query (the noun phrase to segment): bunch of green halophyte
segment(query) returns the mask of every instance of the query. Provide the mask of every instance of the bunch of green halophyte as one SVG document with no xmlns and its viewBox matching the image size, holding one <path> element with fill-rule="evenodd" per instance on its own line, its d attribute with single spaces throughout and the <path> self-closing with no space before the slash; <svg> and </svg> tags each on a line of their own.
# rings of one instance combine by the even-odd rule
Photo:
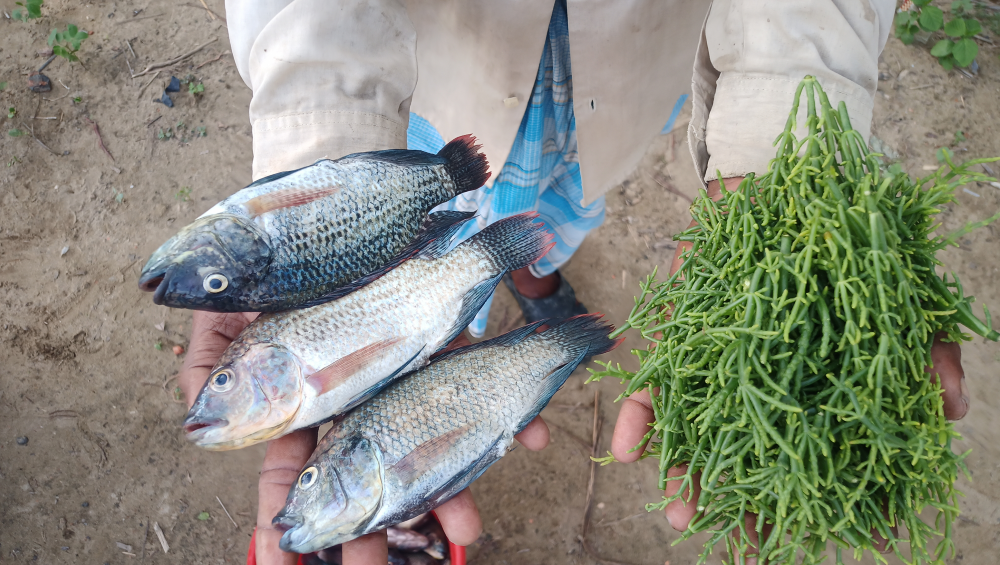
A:
<svg viewBox="0 0 1000 565">
<path fill-rule="evenodd" d="M 725 540 L 729 556 L 759 553 L 758 563 L 818 563 L 829 541 L 835 544 L 838 564 L 843 549 L 852 547 L 857 558 L 867 549 L 880 562 L 886 561 L 873 547 L 873 531 L 889 540 L 889 548 L 907 563 L 938 562 L 952 550 L 951 525 L 957 514 L 955 482 L 964 457 L 952 451 L 951 441 L 959 436 L 944 418 L 939 386 L 925 371 L 934 334 L 944 332 L 950 340 L 971 339 L 960 332 L 958 324 L 995 341 L 1000 335 L 975 317 L 957 279 L 949 281 L 935 274 L 936 254 L 957 238 L 932 235 L 938 210 L 952 200 L 955 187 L 970 181 L 992 180 L 967 168 L 984 160 L 945 166 L 929 177 L 914 181 L 896 166 L 885 169 L 851 125 L 844 104 L 834 110 L 815 78 L 807 77 L 799 86 L 785 132 L 777 139 L 778 152 L 766 175 L 748 178 L 716 202 L 703 195 L 691 207 L 697 225 L 675 237 L 693 244 L 678 272 L 662 282 L 650 276 L 622 330 L 637 328 L 652 345 L 636 353 L 642 366 L 635 374 L 608 365 L 593 378 L 616 377 L 630 381 L 625 395 L 648 388 L 656 419 L 647 456 L 659 458 L 660 488 L 665 488 L 669 467 L 689 462 L 679 494 L 649 507 L 660 509 L 689 491 L 686 486 L 700 479 L 699 513 L 683 537 L 714 528 L 701 559 L 704 563 L 715 544 Z M 807 137 L 795 139 L 795 120 L 803 94 L 807 104 Z M 743 517 L 758 514 L 759 552 L 751 547 Z M 939 511 L 934 526 L 921 521 L 918 515 L 929 506 Z M 904 525 L 908 540 L 893 532 Z M 773 525 L 772 535 L 764 536 L 765 523 Z"/>
</svg>

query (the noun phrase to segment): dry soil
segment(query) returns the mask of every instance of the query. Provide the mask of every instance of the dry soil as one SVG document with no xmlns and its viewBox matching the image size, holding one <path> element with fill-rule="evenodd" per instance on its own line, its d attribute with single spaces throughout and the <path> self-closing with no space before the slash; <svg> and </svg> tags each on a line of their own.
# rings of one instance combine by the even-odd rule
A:
<svg viewBox="0 0 1000 565">
<path fill-rule="evenodd" d="M 255 519 L 257 473 L 263 448 L 212 454 L 185 443 L 178 426 L 185 412 L 172 380 L 182 361 L 171 346 L 187 346 L 191 313 L 157 306 L 135 286 L 139 271 L 151 251 L 208 207 L 250 181 L 251 140 L 247 114 L 250 92 L 240 79 L 230 54 L 222 0 L 205 0 L 218 17 L 210 16 L 200 3 L 47 0 L 41 19 L 28 23 L 0 19 L 0 158 L 0 514 L 0 562 L 79 563 L 242 563 Z M 552 445 L 540 454 L 515 449 L 473 485 L 486 530 L 468 554 L 473 564 L 598 563 L 598 558 L 645 565 L 694 563 L 700 543 L 671 544 L 677 537 L 660 514 L 646 514 L 643 504 L 657 500 L 654 462 L 597 468 L 586 548 L 582 537 L 588 486 L 595 392 L 600 395 L 599 453 L 608 449 L 620 386 L 614 382 L 587 385 L 581 368 L 543 413 L 552 428 Z M 639 169 L 607 198 L 607 218 L 563 271 L 587 306 L 619 321 L 629 312 L 638 281 L 673 256 L 672 235 L 688 223 L 687 208 L 698 186 L 687 154 L 683 116 L 674 132 L 656 139 Z M 873 131 L 913 175 L 934 164 L 936 148 L 951 145 L 960 159 L 1000 154 L 1000 65 L 996 48 L 984 42 L 977 77 L 942 70 L 924 47 L 906 47 L 892 37 L 882 58 Z M 977 338 L 962 349 L 974 406 L 958 427 L 965 439 L 955 449 L 970 449 L 961 518 L 954 526 L 958 555 L 948 563 L 996 564 L 1000 542 L 1000 347 Z M 1000 313 L 996 225 L 974 232 L 943 258 L 980 302 Z M 91 33 L 77 65 L 58 60 L 45 71 L 53 80 L 52 92 L 36 95 L 25 89 L 29 71 L 43 62 L 49 30 L 72 22 Z M 988 216 L 1000 206 L 1000 189 L 987 185 L 969 186 L 943 214 L 945 229 Z M 517 307 L 501 286 L 490 325 L 490 335 L 519 325 Z M 173 109 L 155 102 L 171 74 L 204 85 L 204 94 L 175 93 Z M 215 40 L 184 62 L 133 79 L 130 74 Z M 607 358 L 633 367 L 634 336 Z M 158 526 L 171 547 L 166 555 L 153 530 Z"/>
</svg>

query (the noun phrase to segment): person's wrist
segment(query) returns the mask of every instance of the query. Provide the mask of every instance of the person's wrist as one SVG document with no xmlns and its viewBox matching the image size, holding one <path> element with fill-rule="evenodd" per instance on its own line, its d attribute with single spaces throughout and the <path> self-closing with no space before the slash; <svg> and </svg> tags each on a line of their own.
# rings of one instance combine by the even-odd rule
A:
<svg viewBox="0 0 1000 565">
<path fill-rule="evenodd" d="M 717 179 L 707 182 L 707 194 L 710 199 L 717 201 L 722 197 L 721 190 L 722 183 L 724 183 L 728 191 L 734 191 L 744 178 L 743 176 L 726 178 L 721 182 Z"/>
</svg>

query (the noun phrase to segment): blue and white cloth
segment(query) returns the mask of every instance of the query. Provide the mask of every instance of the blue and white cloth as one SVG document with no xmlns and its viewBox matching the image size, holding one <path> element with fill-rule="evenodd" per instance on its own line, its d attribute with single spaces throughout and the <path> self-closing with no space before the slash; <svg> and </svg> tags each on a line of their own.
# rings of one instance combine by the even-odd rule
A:
<svg viewBox="0 0 1000 565">
<path fill-rule="evenodd" d="M 528 211 L 538 211 L 539 218 L 554 235 L 555 247 L 530 269 L 537 278 L 551 274 L 568 261 L 590 231 L 604 223 L 605 203 L 603 196 L 586 207 L 580 205 L 583 196 L 573 106 L 568 23 L 565 3 L 560 1 L 555 5 L 532 94 L 508 157 L 493 185 L 465 193 L 439 206 L 435 210 L 479 211 L 477 217 L 462 229 L 455 241 L 465 240 L 497 220 Z M 407 148 L 436 153 L 445 145 L 445 141 L 433 125 L 419 115 L 411 113 L 407 135 Z M 492 296 L 467 329 L 479 338 L 485 333 L 487 318 L 492 301 Z"/>
</svg>

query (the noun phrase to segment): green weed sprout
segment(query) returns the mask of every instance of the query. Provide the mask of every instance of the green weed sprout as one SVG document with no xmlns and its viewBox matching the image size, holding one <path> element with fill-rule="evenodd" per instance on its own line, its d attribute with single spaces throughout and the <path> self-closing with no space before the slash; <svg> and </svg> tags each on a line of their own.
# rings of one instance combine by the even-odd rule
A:
<svg viewBox="0 0 1000 565">
<path fill-rule="evenodd" d="M 78 29 L 77 25 L 69 24 L 65 32 L 61 32 L 57 29 L 53 29 L 48 39 L 48 43 L 52 48 L 54 54 L 64 58 L 71 63 L 80 61 L 76 54 L 81 46 L 82 42 L 88 38 L 87 32 Z"/>
<path fill-rule="evenodd" d="M 25 2 L 15 2 L 16 5 L 20 6 L 26 10 L 16 9 L 13 10 L 11 16 L 14 20 L 21 21 L 26 21 L 29 19 L 41 18 L 41 8 L 43 4 L 43 0 L 25 0 Z"/>
</svg>

